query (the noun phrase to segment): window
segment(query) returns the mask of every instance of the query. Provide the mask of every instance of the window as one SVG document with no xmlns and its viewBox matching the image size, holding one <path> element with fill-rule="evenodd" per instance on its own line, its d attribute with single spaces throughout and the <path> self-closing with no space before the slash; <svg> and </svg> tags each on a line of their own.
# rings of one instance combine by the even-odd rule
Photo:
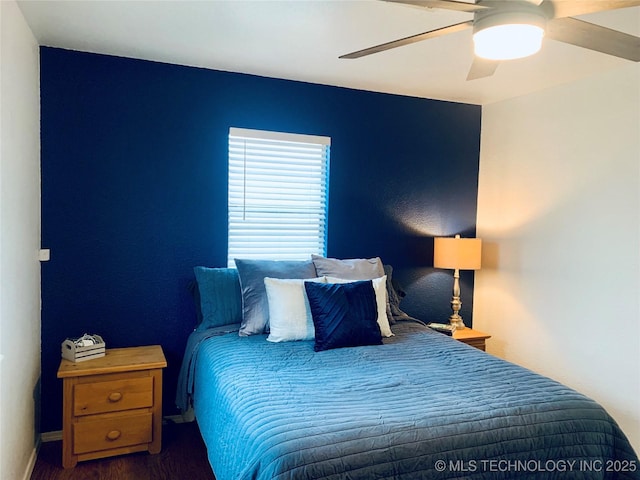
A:
<svg viewBox="0 0 640 480">
<path fill-rule="evenodd" d="M 234 258 L 243 258 L 285 260 L 297 260 L 308 259 L 311 253 L 326 255 L 326 230 L 328 195 L 328 179 L 330 138 L 315 136 L 231 128 L 229 136 L 228 236 L 228 266 L 235 266 Z"/>
</svg>

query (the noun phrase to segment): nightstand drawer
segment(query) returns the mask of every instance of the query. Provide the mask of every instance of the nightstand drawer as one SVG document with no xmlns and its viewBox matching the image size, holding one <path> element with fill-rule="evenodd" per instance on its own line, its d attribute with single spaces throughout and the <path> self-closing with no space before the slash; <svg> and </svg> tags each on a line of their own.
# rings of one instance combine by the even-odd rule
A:
<svg viewBox="0 0 640 480">
<path fill-rule="evenodd" d="M 129 415 L 100 419 L 77 423 L 73 425 L 73 454 L 80 454 L 140 444 L 150 443 L 152 439 L 152 413 L 142 413 L 134 415 Z"/>
<path fill-rule="evenodd" d="M 486 352 L 486 340 L 492 337 L 491 335 L 469 328 L 465 328 L 456 330 L 453 334 L 453 338 L 459 341 Z"/>
<path fill-rule="evenodd" d="M 483 351 L 487 350 L 486 349 L 485 343 L 485 339 L 469 339 L 464 341 L 464 343 L 466 343 L 471 346 L 479 349 Z"/>
<path fill-rule="evenodd" d="M 153 406 L 153 377 L 148 376 L 136 378 L 122 379 L 110 381 L 97 381 L 75 385 L 73 397 L 73 415 L 78 416 L 148 407 Z"/>
</svg>

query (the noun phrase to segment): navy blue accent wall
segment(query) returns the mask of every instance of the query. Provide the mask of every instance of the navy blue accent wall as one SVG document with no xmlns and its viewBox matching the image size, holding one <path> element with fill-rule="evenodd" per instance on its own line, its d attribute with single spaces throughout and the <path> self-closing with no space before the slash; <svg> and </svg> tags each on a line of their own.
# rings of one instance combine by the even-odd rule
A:
<svg viewBox="0 0 640 480">
<path fill-rule="evenodd" d="M 328 255 L 342 258 L 377 256 L 395 267 L 395 275 L 409 292 L 402 305 L 405 311 L 428 321 L 446 321 L 450 311 L 453 272 L 432 269 L 432 236 L 456 234 L 475 235 L 481 108 L 477 106 L 399 96 L 42 47 L 41 52 L 42 162 L 42 246 L 51 249 L 51 261 L 42 264 L 42 399 L 42 431 L 61 429 L 62 387 L 56 376 L 62 339 L 87 332 L 103 334 L 108 347 L 161 344 L 170 366 L 165 370 L 164 413 L 173 415 L 176 380 L 187 336 L 195 326 L 195 311 L 187 289 L 195 265 L 226 266 L 227 162 L 229 126 L 331 136 L 331 150 Z M 469 272 L 462 272 L 463 317 L 470 323 L 473 277 Z"/>
</svg>

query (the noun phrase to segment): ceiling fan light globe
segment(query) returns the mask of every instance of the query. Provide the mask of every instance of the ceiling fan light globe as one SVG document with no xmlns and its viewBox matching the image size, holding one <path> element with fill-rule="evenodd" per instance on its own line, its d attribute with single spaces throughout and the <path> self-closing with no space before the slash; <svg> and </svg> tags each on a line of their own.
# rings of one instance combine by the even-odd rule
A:
<svg viewBox="0 0 640 480">
<path fill-rule="evenodd" d="M 508 60 L 526 57 L 535 54 L 540 50 L 544 34 L 544 29 L 538 25 L 520 24 L 509 24 L 505 25 L 497 25 L 476 31 L 473 36 L 474 44 L 474 51 L 476 56 L 491 60 Z"/>
</svg>

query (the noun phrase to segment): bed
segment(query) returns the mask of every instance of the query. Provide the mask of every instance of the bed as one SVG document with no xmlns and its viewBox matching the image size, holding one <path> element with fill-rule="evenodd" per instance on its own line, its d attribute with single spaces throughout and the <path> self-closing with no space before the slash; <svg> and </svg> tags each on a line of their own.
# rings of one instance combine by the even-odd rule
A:
<svg viewBox="0 0 640 480">
<path fill-rule="evenodd" d="M 406 318 L 393 324 L 393 336 L 383 338 L 382 344 L 314 351 L 314 340 L 267 342 L 267 333 L 239 336 L 240 324 L 208 326 L 196 330 L 188 340 L 181 376 L 177 404 L 184 409 L 192 406 L 217 480 L 284 479 L 563 478 L 640 478 L 638 458 L 618 425 L 598 403 L 563 385 L 431 330 L 417 320 Z"/>
</svg>

